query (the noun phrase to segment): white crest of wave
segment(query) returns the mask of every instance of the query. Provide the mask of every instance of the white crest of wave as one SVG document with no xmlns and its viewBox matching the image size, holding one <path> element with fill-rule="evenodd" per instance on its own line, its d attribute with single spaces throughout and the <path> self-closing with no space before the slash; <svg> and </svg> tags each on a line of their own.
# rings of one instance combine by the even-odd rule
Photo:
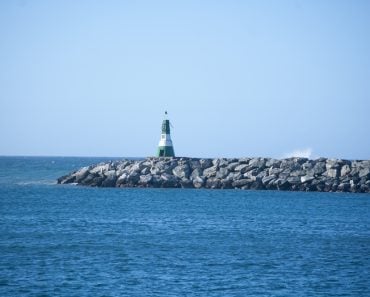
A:
<svg viewBox="0 0 370 297">
<path fill-rule="evenodd" d="M 291 152 L 284 155 L 284 158 L 296 157 L 305 158 L 312 158 L 312 154 L 313 150 L 310 148 L 305 148 L 303 149 L 297 149 Z"/>
</svg>

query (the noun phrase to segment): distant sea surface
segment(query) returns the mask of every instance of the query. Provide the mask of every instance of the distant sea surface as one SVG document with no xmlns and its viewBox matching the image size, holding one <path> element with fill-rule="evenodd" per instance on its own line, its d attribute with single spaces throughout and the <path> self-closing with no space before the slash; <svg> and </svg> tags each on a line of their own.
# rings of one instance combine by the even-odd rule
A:
<svg viewBox="0 0 370 297">
<path fill-rule="evenodd" d="M 103 158 L 22 157 L 0 157 L 0 297 L 27 296 L 250 296 L 370 296 L 370 194 L 224 190 L 94 188 L 55 184 L 56 178 L 82 166 L 109 160 Z"/>
</svg>

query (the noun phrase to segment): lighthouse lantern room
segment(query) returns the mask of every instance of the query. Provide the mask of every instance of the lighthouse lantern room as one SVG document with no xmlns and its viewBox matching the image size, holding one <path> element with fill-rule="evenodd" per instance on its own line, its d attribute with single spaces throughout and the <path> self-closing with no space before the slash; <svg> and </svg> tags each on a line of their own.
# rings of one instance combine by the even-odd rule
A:
<svg viewBox="0 0 370 297">
<path fill-rule="evenodd" d="M 157 154 L 158 157 L 175 157 L 174 150 L 170 134 L 170 122 L 168 118 L 167 117 L 167 110 L 165 113 L 165 119 L 163 120 L 161 137 L 159 142 Z"/>
</svg>

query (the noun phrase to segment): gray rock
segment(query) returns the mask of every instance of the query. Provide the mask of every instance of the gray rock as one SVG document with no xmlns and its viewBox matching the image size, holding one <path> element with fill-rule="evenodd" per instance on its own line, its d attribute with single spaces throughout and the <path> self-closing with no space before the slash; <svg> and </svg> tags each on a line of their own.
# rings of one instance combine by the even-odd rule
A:
<svg viewBox="0 0 370 297">
<path fill-rule="evenodd" d="M 162 171 L 158 168 L 154 166 L 150 168 L 150 173 L 153 175 L 159 175 L 161 172 Z"/>
<path fill-rule="evenodd" d="M 326 168 L 327 170 L 332 169 L 338 169 L 340 166 L 340 162 L 339 164 L 338 160 L 334 159 L 329 159 L 327 160 L 326 161 Z"/>
<path fill-rule="evenodd" d="M 269 175 L 279 175 L 283 170 L 283 169 L 276 167 L 278 168 L 272 167 L 270 167 L 268 171 Z"/>
<path fill-rule="evenodd" d="M 146 175 L 150 173 L 151 171 L 149 167 L 144 167 L 141 171 L 141 175 Z"/>
<path fill-rule="evenodd" d="M 212 166 L 213 166 L 212 161 L 211 159 L 201 159 L 199 160 L 202 170 L 203 168 L 203 170 Z"/>
<path fill-rule="evenodd" d="M 230 163 L 228 159 L 222 158 L 223 159 L 219 159 L 219 163 L 218 166 L 222 168 L 225 167 L 227 167 L 229 164 Z"/>
<path fill-rule="evenodd" d="M 206 187 L 208 188 L 215 189 L 220 188 L 221 182 L 220 184 L 220 179 L 219 179 L 215 177 L 211 177 L 207 179 L 206 183 Z"/>
<path fill-rule="evenodd" d="M 217 167 L 213 166 L 211 167 L 210 167 L 206 169 L 203 171 L 203 175 L 206 177 L 212 177 L 216 176 L 217 171 Z"/>
<path fill-rule="evenodd" d="M 236 166 L 234 170 L 235 171 L 237 171 L 243 174 L 244 173 L 249 169 L 249 165 L 247 164 L 243 164 Z"/>
<path fill-rule="evenodd" d="M 320 175 L 326 171 L 326 164 L 323 162 L 319 162 L 315 164 L 313 168 L 313 175 Z"/>
<path fill-rule="evenodd" d="M 304 175 L 306 176 L 301 176 L 300 179 L 301 179 L 301 183 L 306 183 L 311 181 L 314 180 L 314 177 L 309 175 Z"/>
<path fill-rule="evenodd" d="M 291 176 L 298 177 L 306 175 L 307 171 L 303 170 L 294 170 L 296 171 L 291 171 L 289 175 Z"/>
<path fill-rule="evenodd" d="M 78 183 L 80 182 L 88 176 L 90 172 L 89 169 L 91 168 L 87 167 L 84 167 L 82 168 L 75 173 L 74 176 L 75 177 L 74 182 Z"/>
<path fill-rule="evenodd" d="M 205 183 L 204 179 L 198 176 L 198 178 L 197 176 L 194 180 L 193 178 L 193 184 L 195 188 L 201 188 L 203 187 Z"/>
<path fill-rule="evenodd" d="M 302 169 L 305 171 L 309 170 L 313 168 L 314 164 L 312 160 L 310 160 L 306 161 L 306 162 L 302 164 Z"/>
<path fill-rule="evenodd" d="M 351 186 L 350 187 L 350 183 L 340 183 L 338 187 L 338 190 L 343 192 L 347 192 L 349 191 Z"/>
<path fill-rule="evenodd" d="M 232 172 L 225 178 L 232 181 L 235 181 L 243 178 L 243 175 L 239 172 Z"/>
<path fill-rule="evenodd" d="M 278 178 L 278 179 L 273 182 L 273 183 L 279 191 L 280 190 L 288 190 L 290 187 L 290 183 L 285 179 Z"/>
<path fill-rule="evenodd" d="M 262 184 L 264 185 L 268 185 L 269 183 L 274 181 L 277 177 L 275 176 L 266 176 L 262 178 Z"/>
<path fill-rule="evenodd" d="M 257 168 L 253 168 L 255 169 L 249 170 L 249 171 L 244 173 L 243 176 L 244 177 L 248 179 L 252 179 L 251 178 L 256 176 L 260 173 L 259 172 Z"/>
<path fill-rule="evenodd" d="M 202 176 L 203 172 L 204 171 L 200 168 L 195 168 L 192 172 L 190 178 L 192 180 L 193 180 L 197 177 L 198 177 Z"/>
<path fill-rule="evenodd" d="M 266 160 L 263 158 L 254 158 L 249 161 L 249 167 L 252 168 L 264 168 L 266 163 Z"/>
<path fill-rule="evenodd" d="M 184 178 L 181 181 L 180 179 L 180 184 L 182 188 L 193 188 L 194 186 L 193 187 L 193 182 L 191 180 Z"/>
<path fill-rule="evenodd" d="M 250 183 L 254 182 L 249 179 L 239 179 L 241 180 L 237 180 L 232 183 L 232 186 L 235 188 L 240 188 L 248 184 L 252 184 Z"/>
<path fill-rule="evenodd" d="M 173 174 L 181 179 L 184 178 L 188 179 L 189 177 L 190 172 L 190 168 L 188 164 L 184 164 L 186 165 L 180 165 L 176 166 L 173 170 Z"/>
<path fill-rule="evenodd" d="M 287 158 L 289 159 L 284 159 L 281 161 L 280 168 L 283 169 L 287 169 L 291 171 L 298 170 L 300 170 L 302 165 L 297 162 L 297 158 Z"/>
<path fill-rule="evenodd" d="M 139 172 L 135 171 L 131 172 L 127 177 L 127 182 L 131 184 L 135 184 L 140 180 L 140 176 Z"/>
<path fill-rule="evenodd" d="M 238 162 L 233 162 L 231 163 L 227 166 L 227 169 L 230 171 L 235 171 L 235 168 L 241 164 Z"/>
<path fill-rule="evenodd" d="M 360 178 L 364 177 L 369 178 L 370 176 L 370 168 L 363 168 L 365 169 L 361 169 L 359 172 L 359 176 Z"/>
<path fill-rule="evenodd" d="M 190 165 L 191 170 L 193 170 L 197 168 L 201 168 L 201 165 L 199 160 L 197 159 L 192 159 L 188 161 L 189 167 Z"/>
<path fill-rule="evenodd" d="M 291 176 L 287 178 L 287 182 L 289 182 L 291 184 L 300 184 L 301 182 L 301 181 L 300 177 L 296 176 Z"/>
<path fill-rule="evenodd" d="M 104 181 L 104 178 L 101 176 L 98 176 L 94 177 L 92 181 L 88 184 L 93 187 L 97 187 L 101 186 L 103 181 Z"/>
<path fill-rule="evenodd" d="M 164 172 L 161 176 L 162 183 L 162 187 L 171 188 L 178 187 L 178 180 L 175 176 L 165 173 Z"/>
<path fill-rule="evenodd" d="M 240 158 L 232 162 L 238 162 L 240 164 L 249 164 L 249 161 L 252 159 L 250 158 Z"/>
<path fill-rule="evenodd" d="M 281 163 L 281 161 L 276 159 L 268 159 L 265 164 L 266 167 L 275 168 L 279 168 Z"/>
<path fill-rule="evenodd" d="M 116 185 L 117 178 L 115 174 L 111 174 L 109 175 L 102 181 L 101 186 L 104 187 L 115 187 Z"/>
<path fill-rule="evenodd" d="M 127 173 L 123 173 L 123 174 L 119 176 L 116 182 L 116 185 L 119 186 L 126 183 L 127 181 L 128 175 Z"/>
<path fill-rule="evenodd" d="M 140 178 L 139 182 L 140 184 L 145 186 L 149 185 L 152 182 L 153 176 L 154 175 L 148 174 L 144 175 L 141 175 Z"/>
<path fill-rule="evenodd" d="M 137 162 L 139 163 L 135 163 L 130 167 L 129 172 L 132 173 L 139 173 L 146 167 L 141 163 L 143 162 Z"/>
<path fill-rule="evenodd" d="M 221 188 L 224 189 L 228 189 L 232 188 L 232 180 L 230 180 L 226 178 L 227 179 L 222 179 L 221 182 Z"/>
<path fill-rule="evenodd" d="M 226 167 L 223 167 L 219 168 L 219 169 L 216 174 L 216 178 L 221 179 L 223 179 L 227 177 L 229 173 L 229 171 Z"/>
<path fill-rule="evenodd" d="M 90 173 L 97 174 L 103 174 L 103 172 L 108 171 L 110 166 L 110 164 L 100 163 L 99 164 L 92 168 L 91 167 Z M 84 169 L 83 167 L 81 170 Z M 86 166 L 85 168 L 87 168 Z"/>
<path fill-rule="evenodd" d="M 349 165 L 345 165 L 341 168 L 340 175 L 342 177 L 343 177 L 347 175 L 351 172 L 351 167 Z"/>
<path fill-rule="evenodd" d="M 77 178 L 73 175 L 67 175 L 63 176 L 57 179 L 58 184 L 66 184 L 73 183 L 75 182 L 75 178 Z"/>
<path fill-rule="evenodd" d="M 324 174 L 329 177 L 333 178 L 337 178 L 339 176 L 339 172 L 338 167 L 336 168 L 332 167 L 332 168 L 327 170 Z"/>
</svg>

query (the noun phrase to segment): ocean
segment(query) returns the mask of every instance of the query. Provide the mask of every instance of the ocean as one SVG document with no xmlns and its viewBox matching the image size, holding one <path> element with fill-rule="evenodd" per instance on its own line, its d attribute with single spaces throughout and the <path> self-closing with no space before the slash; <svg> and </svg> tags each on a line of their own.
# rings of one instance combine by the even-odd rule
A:
<svg viewBox="0 0 370 297">
<path fill-rule="evenodd" d="M 104 158 L 48 157 L 0 157 L 0 297 L 27 296 L 295 296 L 370 296 L 370 194 L 226 190 L 94 188 L 55 184 L 58 177 L 82 166 L 109 160 Z"/>
</svg>

